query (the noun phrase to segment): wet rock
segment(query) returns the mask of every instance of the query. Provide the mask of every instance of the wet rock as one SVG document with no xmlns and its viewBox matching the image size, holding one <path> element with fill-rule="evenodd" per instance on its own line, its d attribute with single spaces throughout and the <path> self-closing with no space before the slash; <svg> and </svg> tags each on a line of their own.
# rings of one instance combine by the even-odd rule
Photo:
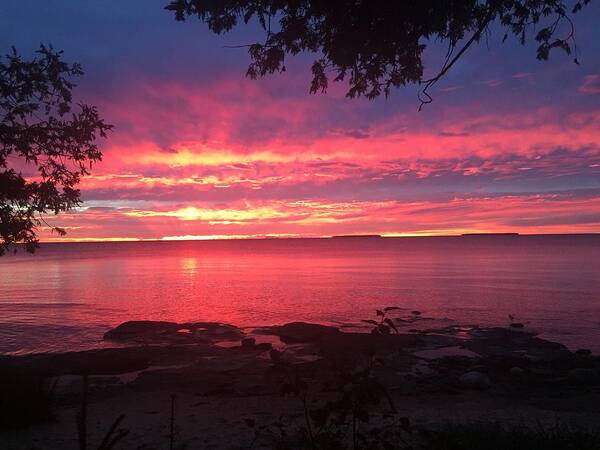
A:
<svg viewBox="0 0 600 450">
<path fill-rule="evenodd" d="M 488 328 L 478 328 L 471 329 L 468 333 L 468 338 L 464 344 L 466 348 L 486 356 L 500 356 L 525 355 L 533 361 L 548 361 L 553 360 L 571 355 L 571 353 L 564 345 L 539 338 L 532 333 L 517 329 L 496 327 Z"/>
<path fill-rule="evenodd" d="M 434 348 L 451 347 L 462 346 L 464 342 L 460 339 L 454 336 L 450 336 L 441 334 L 429 334 L 421 333 L 419 339 L 425 347 Z"/>
<path fill-rule="evenodd" d="M 265 342 L 257 343 L 255 338 L 250 337 L 242 339 L 240 347 L 231 347 L 231 349 L 239 349 L 245 352 L 253 352 L 258 354 L 269 351 L 273 348 L 271 342 Z"/>
<path fill-rule="evenodd" d="M 552 368 L 546 367 L 533 367 L 529 369 L 530 373 L 536 376 L 541 377 L 550 377 L 554 375 L 554 371 Z"/>
<path fill-rule="evenodd" d="M 284 325 L 272 328 L 273 333 L 279 336 L 282 342 L 289 344 L 296 343 L 304 343 L 316 341 L 326 336 L 336 335 L 340 333 L 338 329 L 334 327 L 302 322 L 293 322 Z"/>
<path fill-rule="evenodd" d="M 485 374 L 477 371 L 471 371 L 463 374 L 459 379 L 460 384 L 463 388 L 470 389 L 479 390 L 483 390 L 487 389 L 491 387 L 491 381 L 489 377 Z"/>
<path fill-rule="evenodd" d="M 127 321 L 110 330 L 104 334 L 104 339 L 111 340 L 125 340 L 146 335 L 151 335 L 179 330 L 179 325 L 175 323 L 163 321 Z"/>
<path fill-rule="evenodd" d="M 592 384 L 596 383 L 600 381 L 598 372 L 596 369 L 588 368 L 574 368 L 569 371 L 567 377 L 571 381 L 580 384 Z"/>
<path fill-rule="evenodd" d="M 181 367 L 160 368 L 143 372 L 128 385 L 137 390 L 154 391 L 177 388 L 182 389 L 193 389 L 195 393 L 200 393 L 204 395 L 248 395 L 272 391 L 276 388 L 264 383 L 265 372 L 271 364 L 269 360 L 257 358 L 254 353 L 227 351 L 221 355 L 192 364 Z"/>
<path fill-rule="evenodd" d="M 336 359 L 354 359 L 363 357 L 366 355 L 373 355 L 377 353 L 385 355 L 390 355 L 395 354 L 404 349 L 413 348 L 420 346 L 422 342 L 419 336 L 414 334 L 400 334 L 378 335 L 367 333 L 344 333 L 346 332 L 324 336 L 318 343 L 320 352 L 322 355 Z"/>
<path fill-rule="evenodd" d="M 237 328 L 231 325 L 213 322 L 177 323 L 161 321 L 128 321 L 105 333 L 103 339 L 120 342 L 131 342 L 149 344 L 171 344 L 200 343 L 221 340 L 236 340 L 243 337 L 243 333 Z"/>
<path fill-rule="evenodd" d="M 444 347 L 429 349 L 418 351 L 413 353 L 416 357 L 428 360 L 444 358 L 453 357 L 459 357 L 476 358 L 480 356 L 473 352 L 458 346 L 451 346 L 449 347 Z"/>
<path fill-rule="evenodd" d="M 241 343 L 241 347 L 245 349 L 247 349 L 255 347 L 256 343 L 256 342 L 255 338 L 250 337 L 242 339 Z"/>
<path fill-rule="evenodd" d="M 247 350 L 251 350 L 260 353 L 270 351 L 272 348 L 272 344 L 267 342 L 263 342 L 265 343 L 260 343 L 255 345 L 251 347 L 246 348 Z"/>
<path fill-rule="evenodd" d="M 510 369 L 509 372 L 512 376 L 518 377 L 523 375 L 525 371 L 521 367 L 515 366 Z"/>
<path fill-rule="evenodd" d="M 179 346 L 172 345 L 168 346 L 144 346 L 101 349 L 78 352 L 71 352 L 60 354 L 51 354 L 38 357 L 21 357 L 26 361 L 30 358 L 34 358 L 29 365 L 33 370 L 42 371 L 50 375 L 61 375 L 65 374 L 114 375 L 143 370 L 151 366 L 176 365 L 193 362 L 209 357 L 213 357 L 223 354 L 226 350 L 211 345 L 200 344 L 191 346 L 187 345 Z"/>
</svg>

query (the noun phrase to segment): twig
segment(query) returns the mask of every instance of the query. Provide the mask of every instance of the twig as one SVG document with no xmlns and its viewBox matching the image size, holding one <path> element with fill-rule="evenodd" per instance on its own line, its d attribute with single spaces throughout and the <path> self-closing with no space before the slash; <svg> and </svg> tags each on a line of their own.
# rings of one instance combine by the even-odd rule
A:
<svg viewBox="0 0 600 450">
<path fill-rule="evenodd" d="M 109 450 L 113 448 L 117 443 L 129 433 L 129 430 L 120 430 L 115 434 L 117 428 L 125 417 L 125 414 L 121 414 L 113 423 L 107 432 L 97 450 Z"/>
<path fill-rule="evenodd" d="M 84 374 L 82 377 L 82 396 L 81 411 L 77 413 L 76 418 L 78 432 L 79 448 L 81 450 L 87 450 L 87 401 L 88 379 L 88 375 Z"/>
<path fill-rule="evenodd" d="M 432 102 L 432 97 L 428 94 L 427 90 L 444 76 L 449 70 L 460 58 L 472 44 L 480 38 L 481 34 L 486 28 L 493 16 L 493 9 L 490 8 L 485 18 L 482 22 L 477 30 L 452 59 L 449 63 L 445 63 L 439 73 L 434 77 L 424 81 L 425 87 L 419 92 L 419 99 L 421 103 L 418 109 L 420 112 L 424 105 Z M 425 98 L 420 97 L 425 95 Z"/>
<path fill-rule="evenodd" d="M 170 444 L 169 449 L 172 450 L 174 449 L 174 442 L 175 438 L 174 434 L 175 426 L 175 398 L 176 398 L 174 394 L 171 394 L 171 399 L 170 420 L 170 435 L 169 433 Z"/>
</svg>

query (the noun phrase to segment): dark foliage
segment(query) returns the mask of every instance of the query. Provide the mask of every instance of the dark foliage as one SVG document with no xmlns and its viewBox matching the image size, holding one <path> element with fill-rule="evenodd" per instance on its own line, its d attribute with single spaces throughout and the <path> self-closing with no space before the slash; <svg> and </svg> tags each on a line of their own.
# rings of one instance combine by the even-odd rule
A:
<svg viewBox="0 0 600 450">
<path fill-rule="evenodd" d="M 385 387 L 374 374 L 375 368 L 385 362 L 381 359 L 368 354 L 353 368 L 332 368 L 327 377 L 323 375 L 317 380 L 305 380 L 298 372 L 294 366 L 289 364 L 281 354 L 272 353 L 273 366 L 269 371 L 269 376 L 279 387 L 281 394 L 299 400 L 302 408 L 302 419 L 298 422 L 291 416 L 283 416 L 273 423 L 258 425 L 254 419 L 246 419 L 246 425 L 254 430 L 255 437 L 252 446 L 258 442 L 283 449 L 294 448 L 326 449 L 365 448 L 374 449 L 409 448 L 404 436 L 411 433 L 409 418 L 399 416 L 391 396 Z"/>
<path fill-rule="evenodd" d="M 379 320 L 375 320 L 369 319 L 361 320 L 361 322 L 366 323 L 373 326 L 371 333 L 378 335 L 389 335 L 392 331 L 396 333 L 398 332 L 397 328 L 392 319 L 386 316 L 389 312 L 397 310 L 401 308 L 395 307 L 387 307 L 380 310 L 376 310 L 376 314 Z"/>
<path fill-rule="evenodd" d="M 196 0 L 174 0 L 165 8 L 174 12 L 176 20 L 183 20 L 188 16 L 197 16 L 214 32 L 220 34 L 256 18 L 266 32 L 265 41 L 239 46 L 247 47 L 251 60 L 247 74 L 252 78 L 286 70 L 285 61 L 286 55 L 296 55 L 302 52 L 311 52 L 317 55 L 312 65 L 311 93 L 326 92 L 330 81 L 348 81 L 347 97 L 365 96 L 370 99 L 389 94 L 391 89 L 411 83 L 423 84 L 420 94 L 421 106 L 432 101 L 426 90 L 441 78 L 473 43 L 478 42 L 491 31 L 490 24 L 498 22 L 506 40 L 512 34 L 523 43 L 532 36 L 538 44 L 537 59 L 547 60 L 552 49 L 560 48 L 569 54 L 576 50 L 572 22 L 569 16 L 578 12 L 591 0 L 468 0 L 460 1 L 426 0 L 419 1 L 353 0 L 240 0 L 218 1 Z M 426 40 L 446 43 L 448 47 L 446 59 L 435 76 L 425 79 L 422 57 Z"/>
<path fill-rule="evenodd" d="M 55 380 L 38 374 L 18 370 L 4 369 L 0 375 L 0 430 L 4 430 L 23 427 L 53 419 L 54 394 Z"/>
<path fill-rule="evenodd" d="M 298 399 L 302 408 L 302 418 L 299 423 L 290 416 L 281 416 L 276 422 L 260 425 L 253 419 L 246 419 L 246 425 L 254 431 L 254 439 L 252 446 L 257 442 L 268 443 L 276 448 L 350 449 L 407 449 L 411 448 L 406 438 L 412 433 L 409 419 L 399 415 L 391 395 L 385 385 L 378 379 L 376 372 L 387 365 L 386 358 L 390 355 L 384 350 L 375 347 L 355 356 L 355 360 L 344 363 L 333 359 L 330 367 L 315 376 L 306 378 L 299 372 L 298 367 L 288 361 L 284 352 L 272 350 L 270 354 L 273 365 L 267 372 L 267 377 L 279 388 L 281 395 Z M 372 334 L 385 335 L 398 331 L 386 313 L 400 309 L 394 306 L 375 311 L 379 320 L 363 320 L 373 326 Z"/>
<path fill-rule="evenodd" d="M 80 203 L 80 193 L 76 188 L 81 176 L 87 174 L 93 163 L 101 159 L 101 153 L 95 143 L 97 136 L 106 137 L 106 132 L 113 128 L 101 119 L 95 107 L 80 103 L 76 111 L 72 111 L 72 90 L 75 86 L 71 79 L 84 73 L 78 64 L 70 65 L 61 60 L 62 52 L 58 52 L 49 47 L 41 46 L 32 60 L 24 60 L 14 49 L 0 61 L 0 256 L 13 244 L 23 243 L 28 251 L 33 252 L 38 244 L 36 231 L 42 224 L 47 225 L 43 216 L 69 210 Z M 57 232 L 64 235 L 64 230 L 57 227 L 50 227 Z"/>
<path fill-rule="evenodd" d="M 76 417 L 77 434 L 79 446 L 79 450 L 89 450 L 88 439 L 88 391 L 89 375 L 82 375 L 82 388 L 81 409 L 77 412 Z M 96 450 L 111 450 L 124 438 L 129 434 L 129 429 L 119 428 L 126 415 L 122 414 L 116 418 L 107 431 Z"/>
<path fill-rule="evenodd" d="M 423 446 L 424 450 L 519 450 L 523 449 L 534 450 L 595 450 L 600 449 L 600 433 L 599 429 L 581 428 L 559 423 L 549 426 L 540 424 L 536 426 L 522 425 L 515 425 L 509 426 L 496 423 L 470 423 L 472 424 L 451 425 L 437 431 L 428 433 L 429 437 Z"/>
</svg>

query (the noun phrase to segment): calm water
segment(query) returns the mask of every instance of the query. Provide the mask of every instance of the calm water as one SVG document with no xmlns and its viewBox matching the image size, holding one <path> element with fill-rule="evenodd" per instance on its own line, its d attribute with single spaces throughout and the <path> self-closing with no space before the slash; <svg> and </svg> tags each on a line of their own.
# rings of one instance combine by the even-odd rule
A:
<svg viewBox="0 0 600 450">
<path fill-rule="evenodd" d="M 222 321 L 244 326 L 265 325 L 297 320 L 331 323 L 348 323 L 371 317 L 374 308 L 393 305 L 422 311 L 436 325 L 456 322 L 470 324 L 507 324 L 509 314 L 541 331 L 543 336 L 562 342 L 573 348 L 586 347 L 600 354 L 600 235 L 594 236 L 508 236 L 374 239 L 325 239 L 67 244 L 46 244 L 33 256 L 22 253 L 0 258 L 0 353 L 76 350 L 101 346 L 101 334 L 110 327 L 131 319 L 186 321 Z"/>
</svg>

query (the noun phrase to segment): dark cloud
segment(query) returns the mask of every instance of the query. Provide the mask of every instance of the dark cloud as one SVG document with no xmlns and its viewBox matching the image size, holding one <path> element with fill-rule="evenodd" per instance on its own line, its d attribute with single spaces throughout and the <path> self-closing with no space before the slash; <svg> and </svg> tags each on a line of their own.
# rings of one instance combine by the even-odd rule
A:
<svg viewBox="0 0 600 450">
<path fill-rule="evenodd" d="M 456 132 L 446 131 L 442 131 L 438 133 L 439 136 L 446 137 L 465 137 L 470 135 L 470 133 L 466 132 Z"/>
<path fill-rule="evenodd" d="M 588 75 L 585 77 L 583 82 L 579 88 L 578 91 L 585 94 L 600 94 L 600 75 L 595 74 L 593 75 Z"/>
<path fill-rule="evenodd" d="M 363 130 L 359 129 L 355 129 L 351 130 L 348 130 L 344 132 L 345 135 L 356 139 L 366 139 L 370 137 L 369 133 Z"/>
<path fill-rule="evenodd" d="M 600 225 L 600 213 L 581 213 L 576 212 L 572 213 L 546 217 L 530 217 L 516 218 L 505 222 L 508 225 L 522 227 L 558 225 L 571 225 L 594 224 Z"/>
<path fill-rule="evenodd" d="M 498 223 L 502 219 L 492 206 L 496 198 L 507 204 L 522 202 L 509 225 L 526 227 L 595 224 L 595 211 L 568 211 L 571 204 L 600 195 L 600 151 L 594 130 L 600 129 L 600 107 L 595 94 L 600 93 L 600 38 L 598 9 L 590 8 L 576 18 L 581 67 L 557 51 L 547 63 L 535 60 L 535 41 L 522 46 L 513 38 L 502 44 L 496 32 L 486 45 L 474 46 L 433 90 L 434 102 L 418 113 L 417 85 L 392 91 L 389 99 L 345 99 L 344 86 L 333 85 L 327 95 L 309 95 L 310 54 L 288 60 L 286 74 L 255 80 L 244 79 L 249 57 L 244 49 L 223 49 L 223 45 L 258 41 L 264 34 L 255 23 L 218 37 L 197 21 L 177 22 L 164 10 L 165 0 L 105 2 L 79 2 L 75 8 L 72 1 L 4 0 L 0 6 L 0 42 L 29 54 L 43 41 L 65 50 L 65 59 L 81 62 L 87 74 L 79 80 L 75 97 L 98 105 L 103 116 L 116 126 L 106 147 L 104 160 L 93 172 L 99 179 L 84 182 L 83 197 L 93 203 L 87 212 L 91 225 L 98 226 L 98 217 L 111 217 L 117 234 L 156 237 L 161 232 L 146 227 L 144 219 L 119 216 L 117 207 L 103 205 L 127 202 L 129 207 L 157 203 L 171 207 L 201 202 L 223 209 L 236 202 L 283 202 L 304 201 L 428 203 L 401 214 L 379 210 L 339 212 L 337 235 L 361 229 L 356 223 L 372 220 L 384 229 L 393 217 L 402 217 L 405 229 L 460 228 L 480 223 Z M 194 156 L 208 148 L 214 153 L 235 155 L 221 164 L 173 163 L 187 145 Z M 446 48 L 430 42 L 425 54 L 426 71 L 434 70 L 444 58 Z M 564 202 L 561 210 L 536 215 L 528 209 L 538 195 L 547 203 Z M 175 235 L 198 232 L 193 223 L 180 223 L 174 218 L 165 218 Z M 251 153 L 271 153 L 271 157 L 244 158 Z M 240 229 L 220 225 L 213 233 Z M 152 152 L 160 156 L 155 160 L 139 161 Z M 425 215 L 435 216 L 435 221 L 426 221 Z M 186 177 L 190 183 L 177 183 Z"/>
</svg>

